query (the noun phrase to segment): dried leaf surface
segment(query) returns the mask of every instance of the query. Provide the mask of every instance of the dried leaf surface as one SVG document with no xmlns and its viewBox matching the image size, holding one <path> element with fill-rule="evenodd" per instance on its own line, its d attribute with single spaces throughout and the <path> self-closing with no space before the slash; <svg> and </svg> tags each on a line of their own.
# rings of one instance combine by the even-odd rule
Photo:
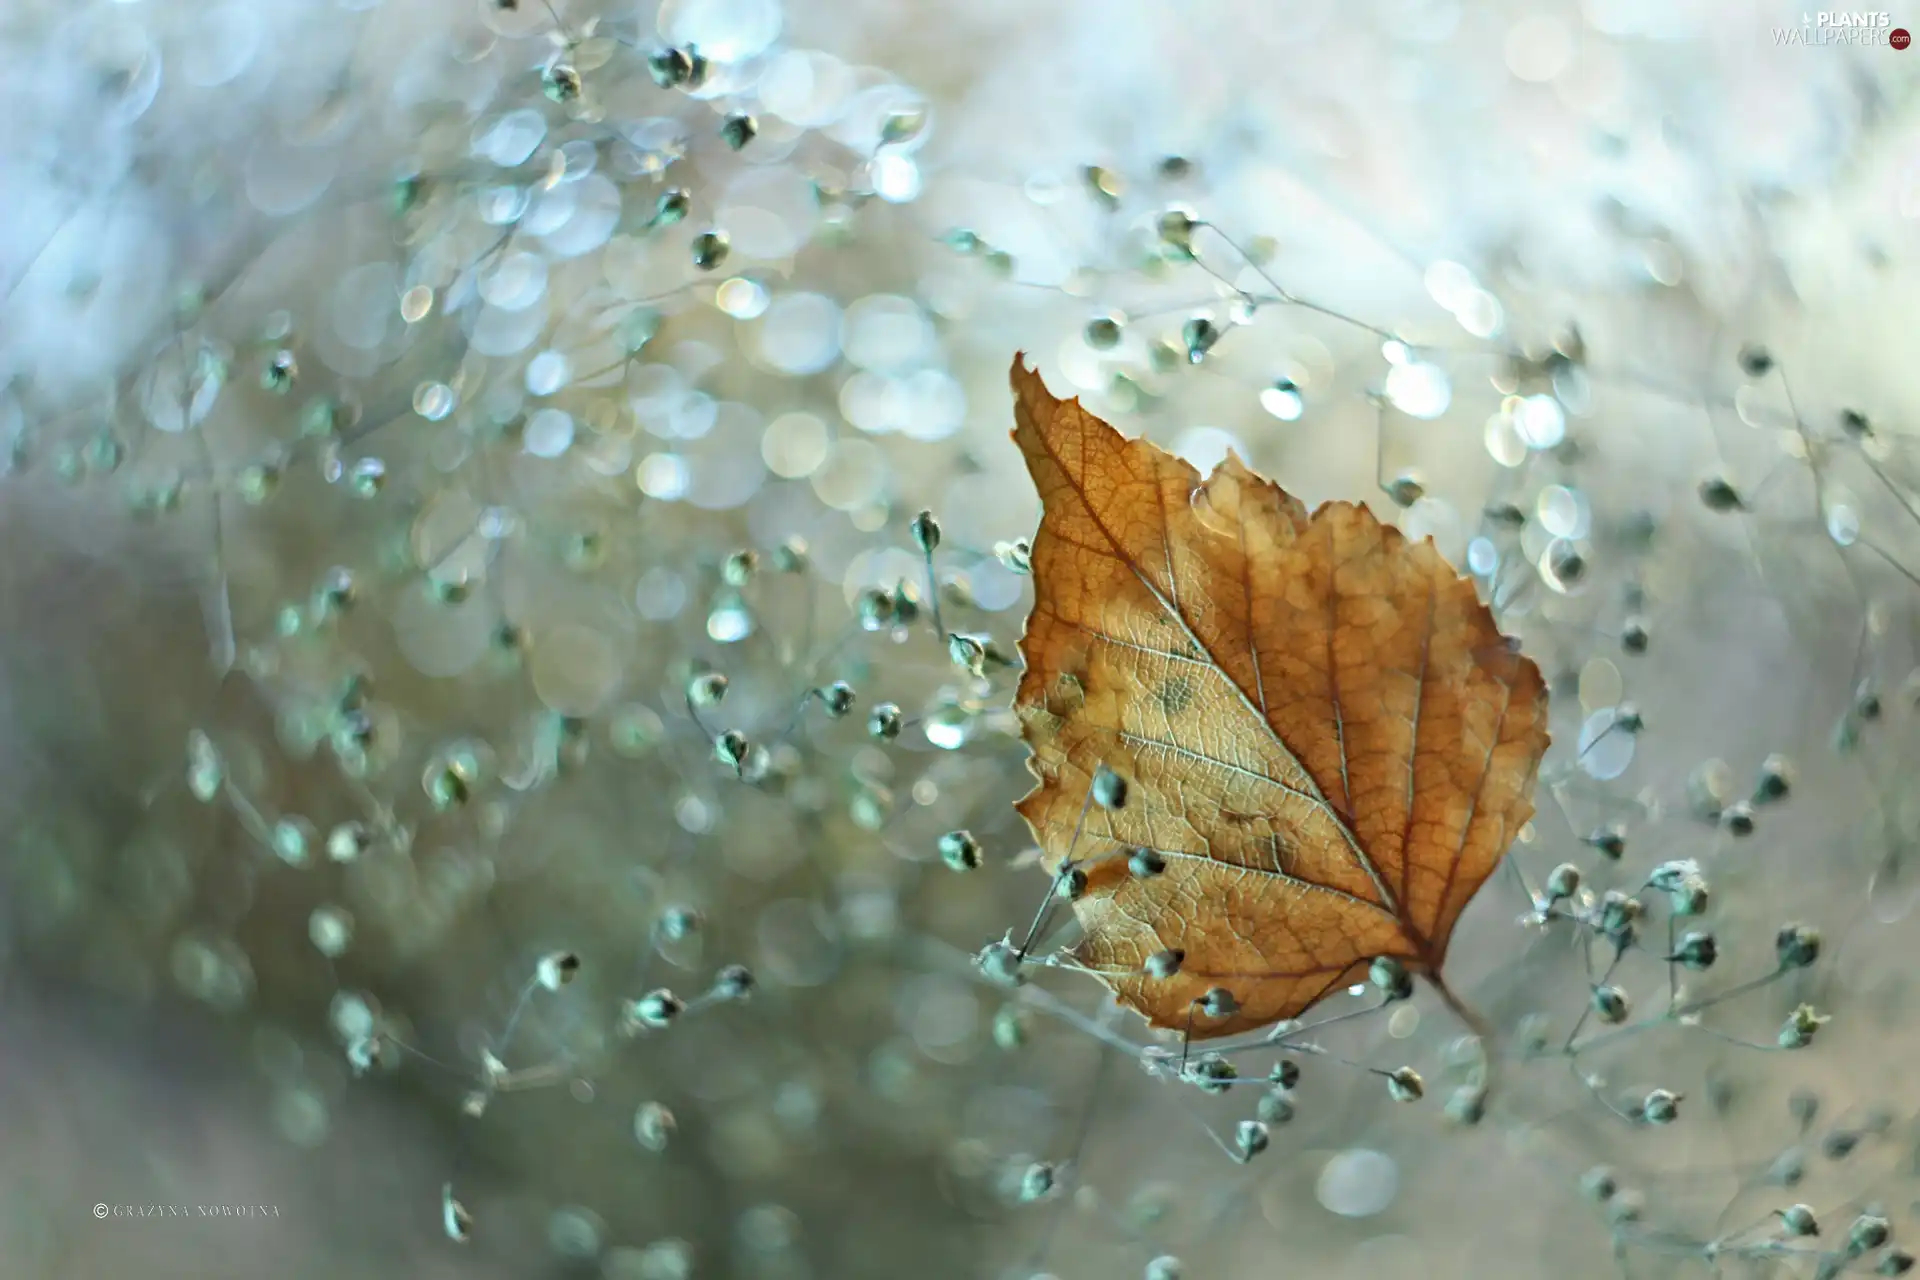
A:
<svg viewBox="0 0 1920 1280">
<path fill-rule="evenodd" d="M 1204 483 L 1195 468 L 1147 441 L 1127 439 L 1075 401 L 1058 401 L 1020 356 L 1014 360 L 1015 432 L 1045 509 L 1031 555 L 1037 600 L 1021 644 L 1026 666 L 1015 700 L 1038 786 L 1018 804 L 1055 873 L 1070 852 L 1090 881 L 1074 908 L 1085 935 L 1077 959 L 1102 975 L 1119 1000 L 1161 1027 L 1187 1027 L 1193 1003 L 1215 985 L 1230 990 L 1241 1007 L 1228 1017 L 1191 1017 L 1194 1038 L 1234 1034 L 1295 1016 L 1332 991 L 1362 979 L 1374 956 L 1397 956 L 1416 972 L 1438 973 L 1455 921 L 1531 814 L 1535 775 L 1548 741 L 1546 696 L 1538 668 L 1506 641 L 1474 591 L 1426 539 L 1413 544 L 1361 506 L 1331 501 L 1314 512 L 1230 455 Z M 1095 769 L 1104 763 L 1131 783 L 1122 810 L 1082 809 Z M 1186 953 L 1182 971 L 1164 980 L 1143 973 L 1147 957 L 1171 948 Z M 1166 870 L 1144 878 L 1128 872 L 1127 849 L 1160 851 Z"/>
</svg>

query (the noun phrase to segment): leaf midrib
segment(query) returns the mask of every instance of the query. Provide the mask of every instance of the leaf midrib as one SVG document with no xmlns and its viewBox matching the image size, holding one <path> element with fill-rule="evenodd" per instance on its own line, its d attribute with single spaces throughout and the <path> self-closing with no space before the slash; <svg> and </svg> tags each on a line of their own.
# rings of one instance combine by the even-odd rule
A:
<svg viewBox="0 0 1920 1280">
<path fill-rule="evenodd" d="M 1312 802 L 1321 808 L 1342 836 L 1359 867 L 1364 871 L 1383 900 L 1376 906 L 1415 941 L 1411 925 L 1402 918 L 1394 895 L 1340 813 L 1328 802 L 1318 782 L 1267 717 L 1261 713 L 1244 687 L 1225 670 L 1217 656 L 1197 635 L 1188 619 L 1151 581 L 1134 558 L 1127 553 L 1092 503 L 1084 486 L 1052 444 L 1046 432 L 1034 428 L 1043 450 L 1058 468 L 1093 523 L 1107 541 L 1114 557 L 1124 564 L 1168 616 L 1178 623 L 1189 642 L 1232 689 L 1272 741 L 1309 781 Z M 1164 494 L 1157 475 L 1152 477 L 1163 513 L 1163 534 L 1167 534 L 1171 519 L 1165 515 Z M 1250 653 L 1258 670 L 1258 651 L 1249 616 L 1248 627 Z M 1168 535 L 1168 572 L 1170 584 L 1177 578 Z M 1341 752 L 1345 766 L 1344 743 Z M 1277 780 L 1267 779 L 1278 787 Z"/>
</svg>

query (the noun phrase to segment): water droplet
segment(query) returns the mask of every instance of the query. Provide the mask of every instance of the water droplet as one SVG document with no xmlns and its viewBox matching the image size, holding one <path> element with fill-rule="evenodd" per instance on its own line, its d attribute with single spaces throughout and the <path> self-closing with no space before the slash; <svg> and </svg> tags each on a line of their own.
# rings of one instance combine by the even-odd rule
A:
<svg viewBox="0 0 1920 1280">
<path fill-rule="evenodd" d="M 1389 401 L 1402 412 L 1419 419 L 1432 420 L 1444 415 L 1451 402 L 1451 385 L 1446 372 L 1438 365 L 1416 361 L 1395 364 L 1389 373 L 1386 382 L 1386 394 Z"/>
<path fill-rule="evenodd" d="M 1277 419 L 1284 421 L 1297 421 L 1304 413 L 1304 399 L 1297 385 L 1290 379 L 1281 378 L 1260 392 L 1259 399 L 1262 407 Z"/>
<path fill-rule="evenodd" d="M 1527 446 L 1536 450 L 1550 449 L 1559 445 L 1565 438 L 1565 420 L 1563 407 L 1550 395 L 1538 394 L 1523 398 L 1513 416 L 1514 425 Z"/>
<path fill-rule="evenodd" d="M 564 411 L 550 407 L 539 410 L 527 421 L 522 438 L 524 450 L 532 456 L 551 459 L 562 456 L 572 444 L 575 436 L 575 425 L 572 416 Z"/>
<path fill-rule="evenodd" d="M 1608 780 L 1619 777 L 1629 766 L 1635 753 L 1636 735 L 1615 727 L 1617 713 L 1615 708 L 1605 708 L 1591 714 L 1583 723 L 1577 742 L 1578 761 L 1582 770 L 1595 779 Z"/>
<path fill-rule="evenodd" d="M 430 421 L 442 421 L 452 410 L 456 401 L 453 392 L 446 384 L 435 382 L 422 382 L 416 389 L 413 399 L 413 406 L 416 413 Z"/>
<path fill-rule="evenodd" d="M 1316 1198 L 1329 1211 L 1350 1218 L 1370 1217 L 1385 1211 L 1397 1196 L 1399 1177 L 1398 1164 L 1388 1155 L 1374 1150 L 1355 1148 L 1337 1153 L 1327 1160 L 1316 1182 Z"/>
</svg>

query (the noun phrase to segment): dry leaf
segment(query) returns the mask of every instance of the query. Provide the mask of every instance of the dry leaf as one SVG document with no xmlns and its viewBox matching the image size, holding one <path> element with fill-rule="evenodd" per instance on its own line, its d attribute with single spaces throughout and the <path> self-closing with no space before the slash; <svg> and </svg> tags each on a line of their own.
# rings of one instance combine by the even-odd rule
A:
<svg viewBox="0 0 1920 1280">
<path fill-rule="evenodd" d="M 1077 402 L 1056 400 L 1019 355 L 1012 369 L 1018 443 L 1045 506 L 1031 558 L 1037 598 L 1021 646 L 1027 665 L 1015 699 L 1038 785 L 1019 805 L 1056 876 L 1070 852 L 1089 880 L 1074 908 L 1085 935 L 1076 956 L 1154 1026 L 1191 1028 L 1195 1039 L 1252 1030 L 1297 1015 L 1327 994 L 1362 979 L 1372 958 L 1389 955 L 1436 979 L 1456 920 L 1531 814 L 1536 767 L 1548 743 L 1546 694 L 1538 669 L 1499 633 L 1488 610 L 1427 539 L 1414 544 L 1359 505 L 1331 501 L 1314 512 L 1230 455 L 1203 484 L 1195 468 L 1144 440 L 1128 440 Z M 1124 808 L 1084 807 L 1094 771 L 1103 763 L 1131 783 Z M 1216 985 L 1236 996 L 1239 1010 L 1217 1018 L 1189 1012 Z M 1185 952 L 1175 977 L 1147 977 L 1143 963 L 1165 949 Z M 1165 870 L 1141 877 L 1128 868 L 1130 848 L 1158 850 Z"/>
</svg>

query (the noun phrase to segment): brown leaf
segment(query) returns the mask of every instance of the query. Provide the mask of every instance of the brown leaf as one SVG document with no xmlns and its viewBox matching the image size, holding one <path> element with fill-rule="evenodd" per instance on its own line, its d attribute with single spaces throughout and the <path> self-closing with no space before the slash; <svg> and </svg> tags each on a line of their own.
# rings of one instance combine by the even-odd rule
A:
<svg viewBox="0 0 1920 1280">
<path fill-rule="evenodd" d="M 1074 401 L 1058 401 L 1018 355 L 1012 369 L 1018 443 L 1045 506 L 1031 558 L 1037 598 L 1021 644 L 1026 666 L 1015 700 L 1038 786 L 1018 804 L 1055 875 L 1070 854 L 1089 880 L 1074 908 L 1085 935 L 1076 958 L 1102 976 L 1120 1001 L 1163 1028 L 1191 1026 L 1195 1039 L 1233 1034 L 1294 1017 L 1326 995 L 1363 978 L 1373 957 L 1396 956 L 1411 970 L 1437 976 L 1455 921 L 1531 814 L 1535 771 L 1548 743 L 1546 693 L 1537 667 L 1502 636 L 1475 592 L 1426 539 L 1414 544 L 1359 505 L 1329 501 L 1314 512 L 1230 455 L 1203 484 L 1195 468 L 1145 440 L 1129 440 Z M 1103 763 L 1131 783 L 1123 809 L 1086 808 L 1092 774 Z M 1239 1011 L 1215 1019 L 1189 1011 L 1215 985 L 1235 995 Z M 1162 853 L 1165 871 L 1144 877 L 1129 873 L 1127 851 L 1137 846 Z M 1147 977 L 1142 964 L 1169 948 L 1186 954 L 1173 978 Z"/>
</svg>

